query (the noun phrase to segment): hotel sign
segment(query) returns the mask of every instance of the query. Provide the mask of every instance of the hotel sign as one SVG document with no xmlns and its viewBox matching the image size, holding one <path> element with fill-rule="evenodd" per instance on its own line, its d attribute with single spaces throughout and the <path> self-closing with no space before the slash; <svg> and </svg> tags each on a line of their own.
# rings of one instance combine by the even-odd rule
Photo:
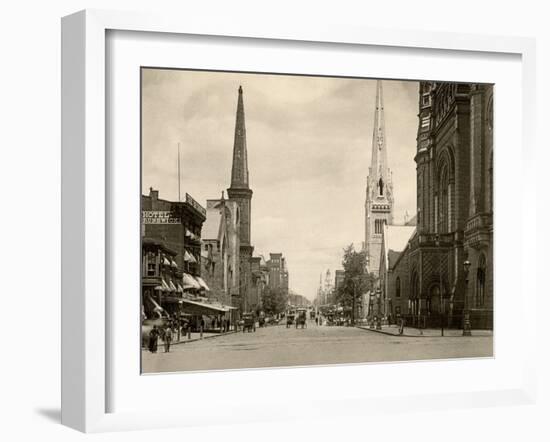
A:
<svg viewBox="0 0 550 442">
<path fill-rule="evenodd" d="M 142 224 L 181 224 L 181 220 L 178 218 L 173 216 L 173 213 L 170 211 L 142 211 Z"/>
</svg>

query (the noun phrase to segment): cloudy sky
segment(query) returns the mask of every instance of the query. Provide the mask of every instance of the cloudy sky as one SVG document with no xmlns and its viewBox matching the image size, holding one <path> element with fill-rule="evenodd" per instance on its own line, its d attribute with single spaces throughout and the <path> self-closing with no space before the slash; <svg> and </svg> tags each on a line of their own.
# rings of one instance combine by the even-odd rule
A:
<svg viewBox="0 0 550 442">
<path fill-rule="evenodd" d="M 287 257 L 291 289 L 311 299 L 315 296 L 321 272 L 341 268 L 342 249 L 353 242 L 358 249 L 364 239 L 364 208 L 366 179 L 370 163 L 376 82 L 372 80 L 144 69 L 142 89 L 143 192 L 148 193 L 149 187 L 156 188 L 163 199 L 178 200 L 177 145 L 181 144 L 181 190 L 188 193 L 205 207 L 206 199 L 219 198 L 230 183 L 231 167 L 238 86 L 243 86 L 250 181 L 252 191 L 252 241 L 256 253 L 268 256 L 270 252 L 281 252 Z M 393 222 L 402 223 L 406 209 L 412 216 L 416 209 L 415 153 L 418 104 L 418 82 L 383 81 L 388 159 L 393 175 L 395 205 Z"/>
</svg>

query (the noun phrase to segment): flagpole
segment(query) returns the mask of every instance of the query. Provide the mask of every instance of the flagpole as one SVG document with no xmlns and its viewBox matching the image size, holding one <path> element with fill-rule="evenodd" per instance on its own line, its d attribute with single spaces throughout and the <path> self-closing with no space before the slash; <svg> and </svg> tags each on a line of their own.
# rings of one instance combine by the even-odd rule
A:
<svg viewBox="0 0 550 442">
<path fill-rule="evenodd" d="M 181 202 L 181 193 L 180 189 L 181 185 L 180 172 L 180 144 L 178 141 L 178 202 Z"/>
</svg>

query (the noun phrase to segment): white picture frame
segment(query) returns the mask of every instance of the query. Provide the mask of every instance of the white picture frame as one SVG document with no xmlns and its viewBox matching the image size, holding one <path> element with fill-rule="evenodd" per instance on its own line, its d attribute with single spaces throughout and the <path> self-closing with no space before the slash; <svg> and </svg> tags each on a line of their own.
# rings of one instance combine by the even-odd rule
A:
<svg viewBox="0 0 550 442">
<path fill-rule="evenodd" d="M 109 411 L 108 394 L 111 388 L 108 375 L 109 357 L 108 329 L 110 312 L 107 296 L 109 255 L 107 245 L 110 240 L 107 222 L 109 216 L 108 157 L 106 150 L 107 86 L 106 71 L 106 36 L 109 31 L 215 36 L 292 42 L 335 43 L 342 45 L 365 45 L 383 48 L 423 49 L 435 51 L 465 51 L 480 54 L 486 53 L 511 54 L 521 57 L 522 89 L 521 132 L 521 154 L 527 165 L 534 154 L 535 48 L 533 39 L 409 31 L 396 32 L 369 28 L 352 28 L 341 25 L 311 24 L 299 27 L 281 23 L 265 24 L 245 21 L 213 22 L 203 17 L 173 17 L 139 13 L 87 10 L 63 18 L 62 27 L 62 424 L 87 432 L 211 424 L 211 419 L 199 413 L 187 413 L 182 409 L 123 412 Z M 365 414 L 382 411 L 393 412 L 407 410 L 412 400 L 420 409 L 469 407 L 473 401 L 478 406 L 533 403 L 536 391 L 535 364 L 535 322 L 531 321 L 522 327 L 521 336 L 525 338 L 523 360 L 524 371 L 520 385 L 501 389 L 481 390 L 451 394 L 428 393 L 404 398 L 396 390 L 377 397 L 376 403 L 356 397 L 329 398 L 323 405 L 342 414 Z M 255 404 L 248 404 L 251 412 L 240 418 L 219 415 L 217 422 L 250 422 L 268 419 L 284 419 L 298 414 L 302 417 L 321 416 L 325 413 L 318 402 L 303 410 L 293 409 L 284 410 L 277 406 L 253 410 Z M 535 195 L 522 186 L 521 217 L 523 224 L 534 218 Z M 523 307 L 537 303 L 533 279 L 522 278 L 519 305 Z M 522 267 L 526 265 L 528 256 L 535 256 L 533 241 L 526 241 L 520 246 Z M 355 376 L 362 367 L 355 367 Z M 286 376 L 293 376 L 291 369 Z"/>
</svg>

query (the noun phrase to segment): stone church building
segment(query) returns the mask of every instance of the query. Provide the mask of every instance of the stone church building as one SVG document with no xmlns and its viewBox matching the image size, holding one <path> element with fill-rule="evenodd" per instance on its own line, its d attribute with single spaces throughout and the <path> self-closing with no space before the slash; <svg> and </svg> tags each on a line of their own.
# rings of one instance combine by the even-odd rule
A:
<svg viewBox="0 0 550 442">
<path fill-rule="evenodd" d="M 388 293 L 388 298 L 399 298 L 399 302 L 393 302 L 410 325 L 462 327 L 466 311 L 473 328 L 493 328 L 493 89 L 492 85 L 456 83 L 421 82 L 419 89 L 419 121 L 415 161 L 417 172 L 417 201 L 416 230 L 402 253 L 394 259 L 386 277 L 401 279 L 398 283 L 394 280 L 389 285 L 396 293 Z M 465 271 L 465 261 L 470 263 L 469 272 Z"/>
</svg>

